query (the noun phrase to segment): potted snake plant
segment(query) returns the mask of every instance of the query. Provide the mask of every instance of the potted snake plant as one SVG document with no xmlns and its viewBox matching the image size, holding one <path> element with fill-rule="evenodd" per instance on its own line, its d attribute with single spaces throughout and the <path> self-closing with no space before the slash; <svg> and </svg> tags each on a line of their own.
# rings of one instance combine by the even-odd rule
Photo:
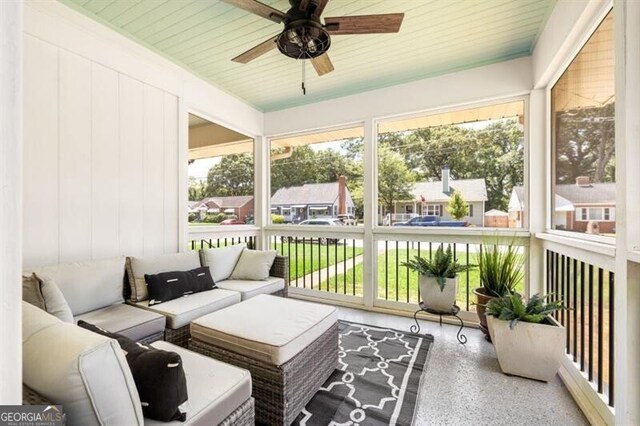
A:
<svg viewBox="0 0 640 426">
<path fill-rule="evenodd" d="M 526 303 L 520 294 L 514 293 L 492 300 L 487 304 L 486 311 L 489 331 L 496 351 L 501 369 L 505 373 L 547 382 L 553 378 L 557 372 L 564 356 L 565 335 L 566 329 L 551 316 L 556 310 L 565 309 L 561 301 L 555 301 L 547 302 L 548 296 L 534 295 Z"/>
<path fill-rule="evenodd" d="M 480 328 L 486 336 L 489 341 L 490 339 L 485 312 L 486 306 L 490 300 L 509 295 L 514 293 L 517 285 L 523 278 L 523 260 L 512 240 L 510 243 L 501 245 L 496 242 L 482 245 L 477 256 L 480 286 L 472 291 L 476 295 L 477 301 L 476 308 L 480 324 Z"/>
<path fill-rule="evenodd" d="M 455 302 L 457 291 L 457 274 L 468 270 L 476 265 L 462 265 L 457 262 L 453 255 L 450 244 L 445 251 L 441 244 L 431 258 L 427 258 L 416 256 L 411 260 L 401 263 L 404 266 L 419 273 L 419 284 L 422 301 L 426 308 L 438 312 L 450 312 Z"/>
</svg>

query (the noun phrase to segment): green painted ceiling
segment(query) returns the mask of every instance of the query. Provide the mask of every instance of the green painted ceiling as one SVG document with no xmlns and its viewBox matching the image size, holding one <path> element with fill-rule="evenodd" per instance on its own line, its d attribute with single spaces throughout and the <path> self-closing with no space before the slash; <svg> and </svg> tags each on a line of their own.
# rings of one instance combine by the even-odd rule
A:
<svg viewBox="0 0 640 426">
<path fill-rule="evenodd" d="M 406 17 L 398 34 L 353 35 L 333 36 L 329 53 L 336 70 L 319 78 L 309 63 L 306 67 L 307 94 L 303 96 L 300 87 L 302 68 L 301 62 L 286 57 L 274 50 L 246 65 L 230 62 L 232 58 L 281 31 L 283 26 L 215 0 L 59 0 L 65 4 L 102 23 L 164 56 L 229 93 L 266 112 L 343 96 L 529 55 L 557 0 L 329 0 L 323 17 L 404 12 Z M 262 0 L 267 4 L 284 12 L 289 8 L 288 0 Z"/>
</svg>

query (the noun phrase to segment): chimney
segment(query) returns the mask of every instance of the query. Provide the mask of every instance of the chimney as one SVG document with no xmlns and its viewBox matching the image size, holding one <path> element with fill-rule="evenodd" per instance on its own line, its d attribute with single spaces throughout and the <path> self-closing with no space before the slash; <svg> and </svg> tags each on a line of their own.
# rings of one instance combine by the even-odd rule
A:
<svg viewBox="0 0 640 426">
<path fill-rule="evenodd" d="M 445 193 L 449 193 L 450 191 L 449 176 L 449 169 L 447 165 L 444 165 L 442 169 L 442 191 Z"/>
<path fill-rule="evenodd" d="M 346 214 L 346 180 L 345 176 L 341 175 L 338 181 L 338 214 Z"/>
<path fill-rule="evenodd" d="M 589 177 L 587 176 L 579 176 L 577 177 L 576 178 L 576 185 L 579 186 L 589 186 L 590 182 L 589 181 Z"/>
</svg>

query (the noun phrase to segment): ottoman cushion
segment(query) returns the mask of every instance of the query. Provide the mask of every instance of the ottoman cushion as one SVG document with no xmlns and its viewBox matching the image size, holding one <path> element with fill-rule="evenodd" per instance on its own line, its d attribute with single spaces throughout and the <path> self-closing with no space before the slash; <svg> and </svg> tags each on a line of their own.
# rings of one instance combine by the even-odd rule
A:
<svg viewBox="0 0 640 426">
<path fill-rule="evenodd" d="M 171 329 L 177 329 L 188 324 L 195 319 L 202 316 L 240 302 L 241 298 L 240 293 L 232 291 L 220 289 L 216 289 L 193 294 L 159 304 L 150 306 L 148 300 L 136 303 L 136 306 L 145 309 L 164 315 L 167 321 L 167 327 Z"/>
<path fill-rule="evenodd" d="M 335 307 L 282 298 L 269 295 L 259 295 L 243 302 L 204 316 L 191 322 L 191 335 L 193 339 L 198 340 L 239 353 L 248 357 L 278 366 L 287 362 L 327 331 L 337 320 L 337 311 Z"/>
<path fill-rule="evenodd" d="M 186 378 L 189 397 L 187 404 L 187 422 L 172 421 L 167 423 L 149 419 L 145 419 L 145 425 L 216 425 L 220 423 L 241 405 L 252 396 L 251 377 L 249 371 L 212 359 L 164 341 L 158 341 L 150 345 L 155 348 L 178 353 L 182 359 Z"/>
<path fill-rule="evenodd" d="M 105 308 L 93 311 L 77 316 L 75 320 L 82 320 L 114 333 L 120 334 L 136 341 L 164 331 L 166 321 L 165 316 L 157 313 L 124 304 L 118 304 L 109 306 Z"/>
<path fill-rule="evenodd" d="M 236 280 L 231 280 L 231 279 L 218 282 L 218 288 L 235 291 L 240 293 L 243 301 L 261 294 L 271 294 L 283 290 L 285 286 L 284 279 L 276 277 L 270 277 L 264 281 Z"/>
</svg>

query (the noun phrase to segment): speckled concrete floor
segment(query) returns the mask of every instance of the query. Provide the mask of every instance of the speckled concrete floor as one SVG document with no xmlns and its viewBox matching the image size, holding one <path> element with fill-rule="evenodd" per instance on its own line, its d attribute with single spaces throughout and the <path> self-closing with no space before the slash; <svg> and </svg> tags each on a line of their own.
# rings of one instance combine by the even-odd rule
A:
<svg viewBox="0 0 640 426">
<path fill-rule="evenodd" d="M 493 346 L 485 340 L 483 334 L 477 329 L 465 328 L 464 333 L 469 338 L 466 345 L 460 345 L 456 339 L 457 327 L 444 324 L 441 328 L 438 323 L 421 321 L 421 331 L 432 334 L 435 340 L 421 386 L 419 400 L 414 425 L 578 425 L 589 424 L 557 375 L 553 381 L 546 383 L 505 375 L 501 372 Z M 413 322 L 411 318 L 387 315 L 339 307 L 339 317 L 346 320 L 399 329 L 408 331 Z"/>
</svg>

